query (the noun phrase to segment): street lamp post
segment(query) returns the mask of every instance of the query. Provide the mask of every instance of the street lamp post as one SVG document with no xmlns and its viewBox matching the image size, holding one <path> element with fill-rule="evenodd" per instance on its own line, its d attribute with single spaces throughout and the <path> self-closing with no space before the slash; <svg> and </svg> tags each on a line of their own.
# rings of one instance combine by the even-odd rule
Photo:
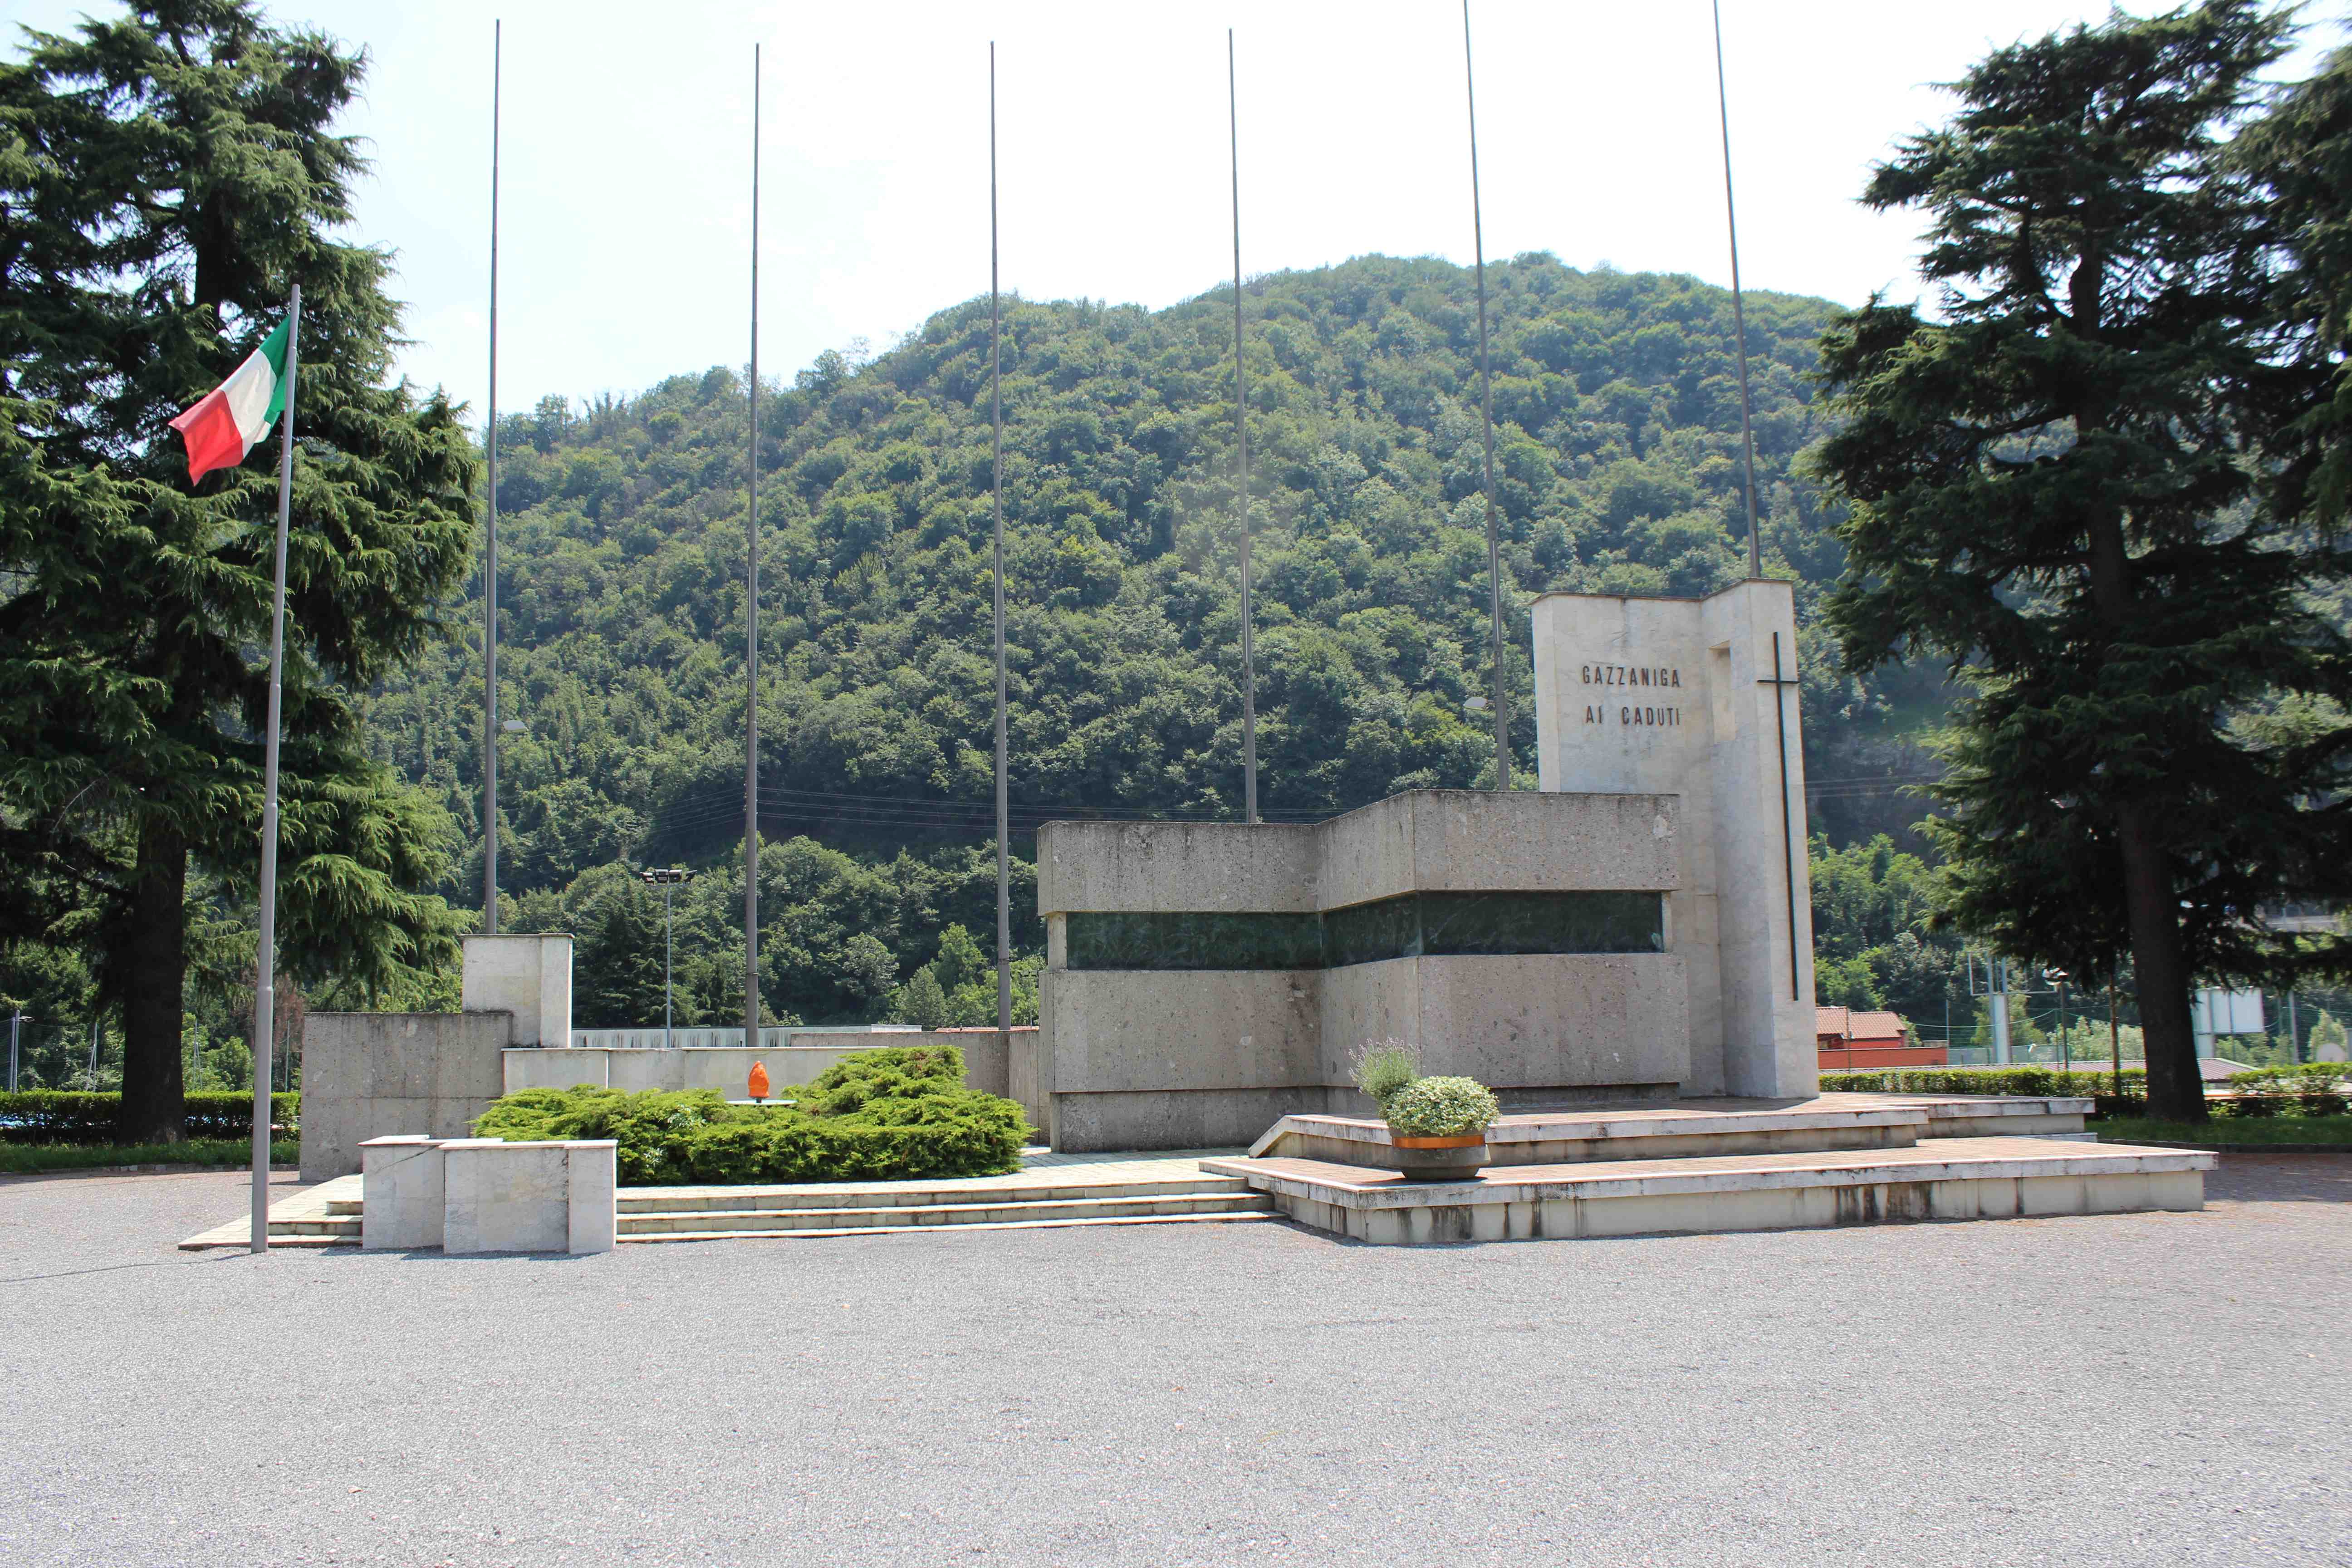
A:
<svg viewBox="0 0 2352 1568">
<path fill-rule="evenodd" d="M 2045 969 L 2045 977 L 2055 984 L 2058 994 L 2058 1020 L 2062 1070 L 2071 1072 L 2071 1054 L 2067 1035 L 2066 1012 L 2066 983 L 2069 978 L 2069 972 L 2059 968 Z"/>
<path fill-rule="evenodd" d="M 696 873 L 678 868 L 644 869 L 638 874 L 642 881 L 661 888 L 664 899 L 665 924 L 665 1050 L 672 1046 L 672 970 L 673 944 L 671 921 L 671 893 L 674 887 L 692 880 Z"/>
<path fill-rule="evenodd" d="M 13 1094 L 18 1090 L 19 1070 L 19 1034 L 22 1022 L 34 1017 L 22 1012 L 20 1006 L 11 1006 L 8 1072 L 8 1091 Z"/>
</svg>

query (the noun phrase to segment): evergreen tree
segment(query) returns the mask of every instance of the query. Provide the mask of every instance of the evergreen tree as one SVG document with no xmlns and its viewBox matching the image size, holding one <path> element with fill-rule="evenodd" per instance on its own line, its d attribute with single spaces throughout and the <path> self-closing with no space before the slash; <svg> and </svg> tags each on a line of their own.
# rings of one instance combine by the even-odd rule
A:
<svg viewBox="0 0 2352 1568">
<path fill-rule="evenodd" d="M 1948 906 L 1961 926 L 2009 952 L 2103 977 L 2129 952 L 2147 1040 L 2152 1113 L 2180 1120 L 2205 1114 L 2189 1027 L 2189 990 L 2199 977 L 2284 975 L 2301 955 L 2260 925 L 2261 906 L 2352 891 L 2352 836 L 2326 795 L 2343 784 L 2351 737 L 2340 721 L 2279 728 L 2280 707 L 2352 696 L 2352 648 L 2315 597 L 2342 582 L 2343 558 L 2315 549 L 2256 483 L 2261 415 L 2279 388 L 2272 345 L 2263 191 L 2224 162 L 2222 142 L 2252 106 L 2256 74 L 2282 54 L 2287 23 L 2246 0 L 2214 0 L 2147 20 L 2125 16 L 1993 52 L 1956 85 L 1962 108 L 1948 126 L 1909 139 L 1866 188 L 1872 207 L 1921 206 L 1933 218 L 1922 272 L 1941 289 L 1942 321 L 1875 300 L 1824 339 L 1824 376 L 1847 423 L 1820 448 L 1817 471 L 1850 501 L 1847 569 L 1826 610 L 1851 666 L 1866 668 L 1907 645 L 1942 656 L 1966 681 L 1939 792 L 1954 813 L 1937 831 L 1950 862 Z"/>
<path fill-rule="evenodd" d="M 316 34 L 273 29 L 247 0 L 158 0 L 68 37 L 32 33 L 23 60 L 0 66 L 0 854 L 17 885 L 41 891 L 0 917 L 30 937 L 77 913 L 126 1031 L 122 1136 L 138 1142 L 178 1136 L 183 993 L 191 861 L 243 895 L 257 873 L 277 442 L 194 485 L 168 420 L 219 382 L 280 318 L 292 283 L 304 289 L 285 679 L 279 938 L 291 973 L 377 986 L 453 949 L 451 912 L 424 890 L 443 875 L 447 816 L 372 758 L 352 695 L 421 647 L 467 560 L 473 457 L 450 406 L 387 382 L 398 321 L 383 252 L 334 240 L 364 159 L 331 124 L 357 90 L 365 60 Z"/>
<path fill-rule="evenodd" d="M 585 980 L 577 994 L 581 1026 L 591 1028 L 641 1028 L 659 1026 L 664 1017 L 663 928 L 657 902 L 640 884 L 625 883 L 609 892 L 582 933 L 573 973 Z"/>
</svg>

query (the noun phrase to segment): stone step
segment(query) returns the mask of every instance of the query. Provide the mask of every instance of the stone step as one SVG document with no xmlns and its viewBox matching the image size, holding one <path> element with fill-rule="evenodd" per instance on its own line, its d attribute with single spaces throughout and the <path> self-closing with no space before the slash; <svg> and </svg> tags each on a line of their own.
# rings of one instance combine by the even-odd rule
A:
<svg viewBox="0 0 2352 1568">
<path fill-rule="evenodd" d="M 621 1215 L 618 1234 L 624 1237 L 677 1233 L 723 1234 L 949 1226 L 1270 1213 L 1273 1202 L 1237 1181 L 1231 1191 L 1172 1193 L 1150 1195 L 1092 1196 L 1068 1200 L 1018 1200 L 990 1195 L 982 1201 L 947 1204 L 866 1204 L 829 1208 L 797 1207 L 635 1212 Z"/>
<path fill-rule="evenodd" d="M 1203 1168 L 1244 1177 L 1296 1222 L 1368 1242 L 1402 1243 L 1728 1232 L 1937 1219 L 1973 1219 L 2200 1208 L 2210 1153 L 2035 1138 L 1967 1136 L 1870 1152 L 1790 1152 L 1489 1168 L 1470 1181 L 1418 1183 L 1361 1165 L 1284 1157 L 1211 1160 Z"/>
<path fill-rule="evenodd" d="M 992 1178 L 923 1185 L 887 1183 L 622 1188 L 615 1198 L 624 1223 L 631 1215 L 929 1206 L 966 1204 L 1012 1204 L 1191 1194 L 1246 1193 L 1247 1184 L 1234 1177 L 1190 1173 L 1161 1180 L 1082 1181 L 1040 1173 L 1035 1179 L 1009 1184 Z"/>
<path fill-rule="evenodd" d="M 617 1239 L 625 1245 L 699 1241 L 784 1239 L 820 1239 L 908 1234 L 939 1234 L 943 1228 L 961 1233 L 1035 1230 L 1069 1227 L 1260 1223 L 1280 1219 L 1282 1215 L 1271 1208 L 1237 1212 L 1133 1215 L 1119 1217 L 1039 1219 L 961 1224 L 950 1226 L 936 1225 L 894 1225 L 801 1229 L 657 1232 L 646 1234 L 622 1233 Z"/>
<path fill-rule="evenodd" d="M 2080 1135 L 2091 1101 L 2072 1097 L 1907 1096 L 1832 1093 L 1804 1100 L 1685 1100 L 1649 1106 L 1603 1106 L 1500 1116 L 1487 1130 L 1488 1166 L 1558 1165 L 1756 1154 L 1798 1154 L 1908 1148 L 1926 1137 Z M 1295 1158 L 1393 1171 L 1400 1163 L 1384 1121 L 1370 1117 L 1305 1114 L 1283 1117 L 1250 1148 L 1252 1158 Z"/>
</svg>

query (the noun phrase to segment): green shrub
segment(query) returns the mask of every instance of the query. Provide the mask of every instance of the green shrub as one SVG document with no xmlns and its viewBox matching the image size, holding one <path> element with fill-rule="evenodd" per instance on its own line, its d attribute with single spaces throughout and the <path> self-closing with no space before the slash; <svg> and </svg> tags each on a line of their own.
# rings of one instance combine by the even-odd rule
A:
<svg viewBox="0 0 2352 1568">
<path fill-rule="evenodd" d="M 2036 1065 L 1987 1068 L 1895 1068 L 1822 1074 L 1820 1081 L 1822 1091 L 2089 1097 L 2115 1090 L 2116 1074 L 2086 1066 L 2070 1071 Z M 2126 1092 L 2146 1090 L 2145 1068 L 2126 1068 L 2121 1077 Z"/>
<path fill-rule="evenodd" d="M 1491 1091 L 1475 1079 L 1465 1077 L 1420 1077 L 1390 1096 L 1383 1103 L 1384 1117 L 1391 1133 L 1423 1137 L 1451 1137 L 1483 1131 L 1499 1114 L 1499 1104 Z"/>
<path fill-rule="evenodd" d="M 1375 1043 L 1369 1042 L 1360 1050 L 1353 1066 L 1353 1079 L 1359 1089 L 1383 1109 L 1392 1096 L 1416 1080 L 1420 1075 L 1419 1055 L 1412 1046 L 1392 1037 Z"/>
<path fill-rule="evenodd" d="M 2235 1089 L 2267 1089 L 2274 1086 L 2291 1090 L 2315 1089 L 2319 1090 L 2332 1089 L 2347 1080 L 2352 1070 L 2347 1064 L 2324 1062 L 2252 1068 L 2232 1075 L 2229 1085 Z"/>
<path fill-rule="evenodd" d="M 115 1140 L 121 1102 L 121 1093 L 64 1090 L 33 1090 L 0 1094 L 0 1143 L 110 1145 Z M 182 1131 L 188 1140 L 217 1141 L 251 1138 L 252 1095 L 245 1091 L 186 1093 Z M 272 1135 L 299 1136 L 300 1094 L 297 1090 L 272 1094 Z"/>
<path fill-rule="evenodd" d="M 475 1134 L 514 1142 L 611 1138 L 617 1142 L 618 1180 L 627 1185 L 696 1184 L 928 1179 L 1000 1173 L 1015 1170 L 1031 1131 L 1017 1103 L 964 1088 L 962 1053 L 954 1047 L 925 1047 L 864 1051 L 846 1058 L 805 1088 L 794 1107 L 732 1105 L 715 1090 L 625 1092 L 598 1087 L 521 1091 L 496 1101 L 474 1124 Z"/>
<path fill-rule="evenodd" d="M 31 1144 L 0 1143 L 0 1173 L 22 1173 L 148 1164 L 194 1164 L 233 1168 L 246 1165 L 250 1158 L 250 1139 L 197 1140 L 179 1143 L 127 1145 L 72 1143 Z M 270 1158 L 272 1165 L 290 1165 L 299 1162 L 299 1142 L 273 1138 Z"/>
</svg>

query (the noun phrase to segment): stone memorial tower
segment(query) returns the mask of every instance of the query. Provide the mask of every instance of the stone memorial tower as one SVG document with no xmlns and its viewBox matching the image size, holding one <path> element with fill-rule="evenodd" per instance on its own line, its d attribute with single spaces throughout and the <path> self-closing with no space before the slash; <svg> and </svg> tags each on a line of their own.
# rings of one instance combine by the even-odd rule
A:
<svg viewBox="0 0 2352 1568">
<path fill-rule="evenodd" d="M 1680 796 L 1681 882 L 1667 897 L 1667 950 L 1683 957 L 1688 995 L 1689 1063 L 1684 1095 L 1806 1096 L 1817 1091 L 1806 812 L 1796 670 L 1793 585 L 1783 581 L 1748 580 L 1701 600 L 1551 594 L 1537 599 L 1532 614 L 1540 787 L 1545 792 Z"/>
</svg>

